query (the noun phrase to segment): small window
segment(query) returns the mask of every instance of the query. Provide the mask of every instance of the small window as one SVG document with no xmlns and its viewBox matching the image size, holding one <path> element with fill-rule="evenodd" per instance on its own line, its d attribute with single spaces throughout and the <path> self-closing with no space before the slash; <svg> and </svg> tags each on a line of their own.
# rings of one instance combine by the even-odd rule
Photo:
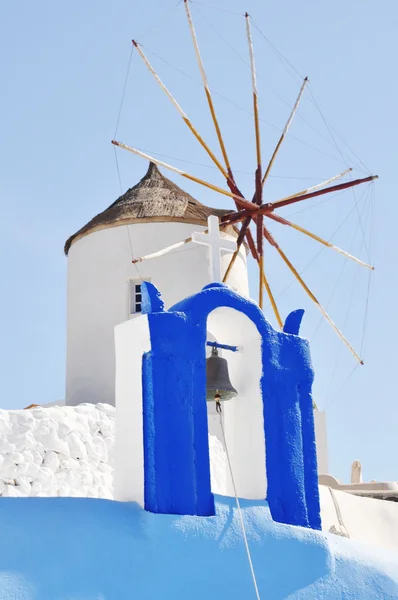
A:
<svg viewBox="0 0 398 600">
<path fill-rule="evenodd" d="M 141 313 L 142 300 L 141 289 L 141 282 L 135 281 L 130 281 L 130 285 L 129 294 L 130 298 L 129 307 L 130 315 Z"/>
</svg>

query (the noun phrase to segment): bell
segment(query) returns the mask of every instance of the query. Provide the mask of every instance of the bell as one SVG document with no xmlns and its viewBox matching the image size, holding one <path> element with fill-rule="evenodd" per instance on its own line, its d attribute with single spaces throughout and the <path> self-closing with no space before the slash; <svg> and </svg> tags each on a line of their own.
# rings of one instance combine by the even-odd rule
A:
<svg viewBox="0 0 398 600">
<path fill-rule="evenodd" d="M 237 391 L 232 385 L 229 378 L 228 368 L 228 364 L 226 359 L 219 357 L 218 352 L 216 347 L 213 347 L 211 356 L 206 360 L 206 370 L 207 384 L 206 397 L 207 401 L 214 401 L 216 394 L 219 394 L 221 401 L 230 400 L 238 395 Z"/>
</svg>

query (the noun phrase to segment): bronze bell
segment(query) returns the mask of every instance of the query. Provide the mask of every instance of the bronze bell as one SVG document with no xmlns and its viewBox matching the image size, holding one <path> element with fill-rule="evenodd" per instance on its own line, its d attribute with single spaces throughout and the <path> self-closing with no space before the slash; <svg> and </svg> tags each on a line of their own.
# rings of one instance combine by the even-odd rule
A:
<svg viewBox="0 0 398 600">
<path fill-rule="evenodd" d="M 220 395 L 222 401 L 230 400 L 238 395 L 237 391 L 232 385 L 229 378 L 228 368 L 228 364 L 226 359 L 219 357 L 217 348 L 213 346 L 211 356 L 206 361 L 206 375 L 207 379 L 206 390 L 206 397 L 207 401 L 214 401 L 216 393 Z"/>
</svg>

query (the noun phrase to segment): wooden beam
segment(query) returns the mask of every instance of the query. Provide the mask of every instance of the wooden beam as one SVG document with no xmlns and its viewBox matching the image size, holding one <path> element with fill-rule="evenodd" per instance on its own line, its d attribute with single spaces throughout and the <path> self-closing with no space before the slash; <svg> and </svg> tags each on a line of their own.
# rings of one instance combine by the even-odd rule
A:
<svg viewBox="0 0 398 600">
<path fill-rule="evenodd" d="M 359 179 L 334 186 L 307 194 L 272 203 L 262 204 L 254 213 L 252 208 L 239 211 L 228 216 L 230 223 L 236 223 L 242 221 L 247 217 L 256 217 L 261 214 L 266 215 L 274 211 L 275 208 L 288 205 L 322 195 L 349 188 L 368 182 L 372 181 L 378 178 L 377 174 L 365 178 Z"/>
<path fill-rule="evenodd" d="M 212 97 L 203 63 L 195 30 L 193 23 L 191 12 L 190 12 L 188 0 L 184 0 L 184 4 L 195 53 L 207 100 L 212 119 L 216 132 L 220 147 L 226 167 L 229 176 L 233 179 L 231 168 L 218 120 L 216 114 L 213 102 Z"/>
<path fill-rule="evenodd" d="M 255 218 L 256 222 L 257 234 L 257 250 L 259 257 L 259 306 L 261 310 L 263 307 L 263 286 L 264 280 L 263 273 L 264 275 L 263 246 L 263 222 L 264 218 L 263 215 L 258 214 Z M 256 199 L 259 205 L 261 205 L 262 189 L 261 170 L 261 166 L 260 164 L 256 172 Z"/>
<path fill-rule="evenodd" d="M 180 114 L 183 120 L 200 144 L 204 149 L 226 179 L 229 177 L 228 173 L 195 128 L 186 114 L 159 77 L 138 43 L 133 39 L 132 42 L 138 53 L 153 76 L 161 88 L 178 111 Z"/>
<path fill-rule="evenodd" d="M 271 304 L 273 310 L 278 324 L 281 330 L 283 330 L 283 322 L 280 315 L 275 299 L 273 295 L 268 281 L 263 270 L 262 275 L 264 287 L 265 287 Z"/>
<path fill-rule="evenodd" d="M 261 154 L 260 131 L 259 122 L 258 103 L 258 99 L 256 79 L 256 73 L 255 66 L 254 53 L 251 33 L 250 20 L 249 14 L 246 12 L 245 16 L 246 22 L 246 29 L 249 51 L 250 62 L 252 83 L 253 103 L 255 128 L 256 148 L 257 167 L 261 166 Z"/>
<path fill-rule="evenodd" d="M 367 268 L 374 271 L 374 267 L 357 258 L 349 253 L 343 250 L 317 235 L 298 225 L 274 213 L 269 213 L 265 216 L 281 224 L 290 226 L 292 228 L 304 234 L 327 247 L 328 247 L 338 252 L 346 257 Z"/>
<path fill-rule="evenodd" d="M 263 178 L 262 183 L 264 185 L 268 177 L 276 157 L 279 150 L 281 146 L 283 141 L 287 134 L 293 119 L 296 113 L 303 94 L 306 86 L 308 82 L 308 78 L 306 77 L 302 85 L 295 103 L 278 142 L 269 162 Z"/>
<path fill-rule="evenodd" d="M 246 12 L 245 16 L 246 22 L 246 29 L 248 44 L 250 60 L 252 83 L 254 117 L 257 167 L 255 175 L 255 202 L 259 207 L 262 203 L 262 170 L 260 133 L 257 89 L 256 74 L 253 45 L 252 40 L 249 14 Z M 258 215 L 256 220 L 257 234 L 257 250 L 259 258 L 259 298 L 258 303 L 261 310 L 263 307 L 263 287 L 264 283 L 263 270 L 263 217 Z"/>
<path fill-rule="evenodd" d="M 349 168 L 344 171 L 320 183 L 300 191 L 296 193 L 283 198 L 273 203 L 276 205 L 280 202 L 286 200 L 307 194 L 316 190 L 323 188 L 331 183 L 336 180 L 346 175 L 352 171 L 352 168 Z"/>
<path fill-rule="evenodd" d="M 136 264 L 144 261 L 149 260 L 160 257 L 187 244 L 188 243 L 192 242 L 192 237 L 188 237 L 181 241 L 174 244 L 168 246 L 159 251 L 154 252 L 143 256 L 131 259 L 132 264 Z M 221 229 L 226 227 L 230 224 L 226 223 L 220 223 L 219 226 Z M 208 234 L 209 230 L 207 229 L 202 232 L 204 234 Z"/>
<path fill-rule="evenodd" d="M 268 230 L 264 229 L 264 235 L 267 240 L 278 252 L 284 262 L 308 295 L 340 338 L 360 364 L 363 365 L 363 361 L 355 350 L 348 341 L 340 330 L 335 324 L 324 308 L 313 293 L 306 284 L 298 272 L 284 253 Z"/>
</svg>

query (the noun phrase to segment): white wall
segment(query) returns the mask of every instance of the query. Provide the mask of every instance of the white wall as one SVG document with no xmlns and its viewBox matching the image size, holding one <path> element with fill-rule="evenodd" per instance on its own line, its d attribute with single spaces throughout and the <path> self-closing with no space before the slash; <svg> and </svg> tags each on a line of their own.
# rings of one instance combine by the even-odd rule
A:
<svg viewBox="0 0 398 600">
<path fill-rule="evenodd" d="M 132 265 L 127 226 L 120 226 L 93 232 L 72 244 L 68 257 L 66 405 L 74 405 L 84 402 L 115 404 L 115 382 L 114 327 L 129 318 L 129 300 L 128 281 L 132 278 L 151 280 L 160 290 L 167 308 L 183 298 L 200 291 L 209 282 L 208 267 L 208 252 L 205 247 L 190 243 L 180 250 L 156 259 L 138 264 L 138 268 Z M 144 223 L 130 225 L 129 229 L 133 255 L 137 257 L 162 249 L 171 244 L 191 236 L 193 231 L 204 231 L 204 227 L 183 223 Z M 245 252 L 243 249 L 233 268 L 228 283 L 244 295 L 249 296 Z M 225 270 L 230 253 L 222 258 L 222 265 Z"/>
<path fill-rule="evenodd" d="M 143 430 L 142 363 L 143 353 L 150 351 L 150 335 L 148 319 L 148 315 L 141 315 L 120 325 L 115 328 L 116 367 L 116 409 L 115 458 L 114 487 L 114 499 L 121 501 L 134 501 L 144 507 L 144 453 Z"/>
<path fill-rule="evenodd" d="M 322 528 L 325 532 L 332 531 L 356 540 L 368 543 L 373 546 L 396 552 L 398 551 L 398 504 L 390 501 L 359 497 L 342 491 L 330 490 L 327 486 L 319 485 L 320 493 Z"/>
<path fill-rule="evenodd" d="M 326 413 L 323 411 L 314 410 L 315 431 L 317 455 L 318 469 L 318 474 L 327 474 L 329 471 L 328 450 L 327 439 L 327 432 Z"/>
<path fill-rule="evenodd" d="M 236 310 L 222 307 L 213 311 L 208 318 L 209 338 L 216 339 L 225 344 L 239 346 L 239 352 L 223 351 L 228 361 L 231 380 L 239 395 L 234 399 L 223 403 L 222 415 L 226 442 L 239 497 L 254 499 L 264 499 L 266 494 L 265 438 L 264 434 L 262 400 L 260 382 L 262 370 L 261 353 L 261 338 L 255 326 L 246 316 Z M 147 315 L 142 315 L 115 327 L 116 355 L 116 422 L 114 494 L 116 500 L 137 502 L 143 506 L 144 500 L 144 477 L 142 399 L 142 355 L 150 349 L 150 336 Z M 234 492 L 227 461 L 220 459 L 223 447 L 213 442 L 210 446 L 210 461 L 212 465 L 212 490 L 217 493 L 232 496 Z M 224 438 L 220 430 L 219 416 L 214 414 L 214 403 L 209 404 L 209 434 L 216 435 L 224 444 Z"/>
<path fill-rule="evenodd" d="M 262 372 L 261 345 L 261 337 L 256 327 L 247 316 L 233 309 L 222 307 L 210 312 L 207 325 L 210 339 L 210 333 L 220 343 L 239 347 L 238 352 L 220 351 L 220 355 L 228 360 L 229 373 L 232 384 L 238 392 L 238 397 L 223 403 L 223 421 L 227 447 L 230 457 L 238 495 L 243 498 L 256 499 L 265 499 L 266 492 L 265 438 L 264 434 L 263 407 L 260 383 Z M 208 403 L 208 411 L 209 433 L 222 439 L 218 416 L 214 414 L 214 406 Z M 227 470 L 225 491 L 216 491 L 230 496 L 234 494 L 228 466 L 224 465 Z M 211 461 L 215 460 L 211 455 Z"/>
<path fill-rule="evenodd" d="M 0 411 L 0 496 L 14 497 L 29 496 L 71 496 L 113 498 L 113 466 L 115 415 L 115 407 L 102 404 L 83 404 L 77 407 L 41 406 L 27 410 Z"/>
</svg>

